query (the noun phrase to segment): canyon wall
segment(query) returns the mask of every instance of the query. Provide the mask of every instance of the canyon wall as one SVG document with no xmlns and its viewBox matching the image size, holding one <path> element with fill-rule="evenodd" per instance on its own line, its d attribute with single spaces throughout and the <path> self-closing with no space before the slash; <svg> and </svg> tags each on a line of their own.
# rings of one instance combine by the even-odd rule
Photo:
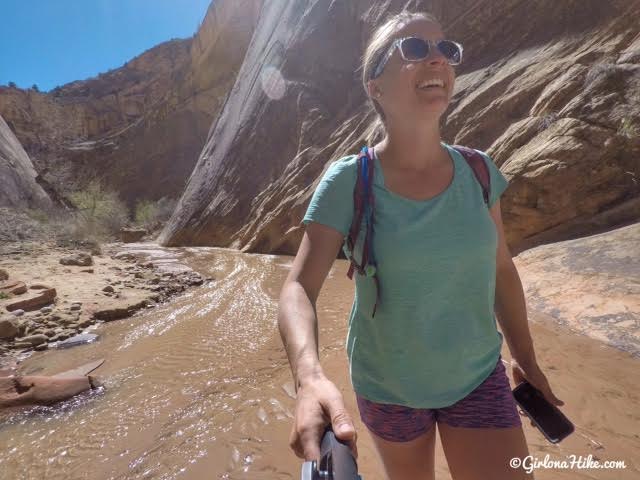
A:
<svg viewBox="0 0 640 480">
<path fill-rule="evenodd" d="M 221 0 L 211 4 L 197 33 L 193 38 L 169 41 L 152 48 L 118 68 L 91 79 L 73 82 L 46 93 L 0 86 L 0 112 L 32 158 L 37 171 L 63 193 L 82 186 L 86 179 L 96 177 L 118 191 L 130 205 L 137 200 L 179 196 L 205 142 L 210 126 L 235 80 L 256 23 L 262 0 Z"/>
<path fill-rule="evenodd" d="M 639 1 L 539 1 L 534 8 L 524 0 L 493 2 L 488 0 L 380 1 L 275 0 L 265 4 L 235 84 L 218 118 L 214 121 L 205 146 L 174 215 L 160 238 L 165 245 L 213 245 L 257 252 L 295 254 L 302 234 L 300 222 L 318 179 L 329 163 L 373 140 L 371 126 L 374 115 L 366 100 L 358 69 L 361 53 L 371 32 L 387 15 L 406 8 L 431 11 L 439 17 L 448 36 L 465 45 L 465 62 L 457 68 L 456 90 L 442 124 L 443 140 L 472 147 L 487 151 L 511 182 L 501 202 L 509 243 L 514 253 L 537 244 L 593 233 L 640 219 L 639 115 L 640 111 L 640 40 L 636 20 L 640 14 Z"/>
<path fill-rule="evenodd" d="M 20 143 L 1 116 L 0 117 L 0 207 L 9 207 L 21 210 L 34 208 L 45 209 L 51 207 L 52 203 L 48 195 L 36 181 L 37 175 L 30 159 Z"/>
</svg>

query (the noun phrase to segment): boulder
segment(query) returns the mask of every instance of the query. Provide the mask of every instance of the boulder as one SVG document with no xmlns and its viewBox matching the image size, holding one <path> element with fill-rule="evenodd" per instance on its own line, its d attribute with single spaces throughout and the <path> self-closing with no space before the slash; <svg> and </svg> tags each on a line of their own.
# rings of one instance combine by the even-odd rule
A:
<svg viewBox="0 0 640 480">
<path fill-rule="evenodd" d="M 66 256 L 60 259 L 60 264 L 64 265 L 87 266 L 93 265 L 92 257 L 89 253 L 83 252 L 79 252 L 72 255 Z"/>
<path fill-rule="evenodd" d="M 17 336 L 19 332 L 18 323 L 14 320 L 3 316 L 0 320 L 0 339 L 7 339 L 11 340 Z"/>
<path fill-rule="evenodd" d="M 136 261 L 136 256 L 133 254 L 129 252 L 123 251 L 124 252 L 119 252 L 112 256 L 113 259 L 119 260 L 132 261 Z M 118 268 L 116 269 L 120 270 L 122 269 Z"/>
<path fill-rule="evenodd" d="M 27 311 L 37 310 L 40 308 L 53 302 L 57 295 L 55 288 L 50 288 L 52 289 L 43 290 L 38 294 L 17 301 L 13 301 L 5 306 L 8 311 L 14 311 L 20 309 Z"/>
<path fill-rule="evenodd" d="M 92 382 L 88 376 L 66 377 L 26 376 L 11 376 L 9 377 L 0 377 L 0 408 L 33 405 L 46 405 L 67 399 L 92 388 Z"/>
</svg>

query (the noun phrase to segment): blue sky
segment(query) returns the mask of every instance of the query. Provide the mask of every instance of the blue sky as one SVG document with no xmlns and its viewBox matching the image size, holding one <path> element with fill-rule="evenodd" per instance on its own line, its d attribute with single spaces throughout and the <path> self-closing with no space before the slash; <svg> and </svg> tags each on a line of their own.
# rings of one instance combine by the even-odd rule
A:
<svg viewBox="0 0 640 480">
<path fill-rule="evenodd" d="M 155 45 L 172 38 L 187 38 L 193 34 L 204 17 L 211 0 L 0 0 L 0 13 L 3 20 L 0 30 L 0 86 L 12 81 L 22 88 L 27 88 L 36 83 L 42 92 L 71 81 L 85 79 L 121 66 L 129 60 Z"/>
</svg>

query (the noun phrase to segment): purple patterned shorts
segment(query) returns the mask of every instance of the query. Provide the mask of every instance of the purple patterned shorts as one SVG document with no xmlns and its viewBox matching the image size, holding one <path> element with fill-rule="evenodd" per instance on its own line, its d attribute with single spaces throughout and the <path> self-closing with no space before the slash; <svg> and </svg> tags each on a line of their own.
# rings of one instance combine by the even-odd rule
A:
<svg viewBox="0 0 640 480">
<path fill-rule="evenodd" d="M 478 387 L 465 397 L 450 406 L 434 409 L 405 407 L 401 405 L 378 403 L 371 401 L 356 394 L 360 416 L 364 424 L 375 434 L 389 441 L 402 442 L 413 440 L 430 429 L 438 421 L 454 427 L 477 428 L 507 428 L 521 425 L 520 419 L 503 363 L 500 356 L 493 372 Z"/>
</svg>

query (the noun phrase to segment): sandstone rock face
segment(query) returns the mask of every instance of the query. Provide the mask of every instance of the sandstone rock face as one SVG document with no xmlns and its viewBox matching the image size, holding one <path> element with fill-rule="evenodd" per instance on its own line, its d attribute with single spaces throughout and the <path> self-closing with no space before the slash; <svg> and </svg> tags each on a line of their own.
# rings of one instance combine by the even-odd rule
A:
<svg viewBox="0 0 640 480">
<path fill-rule="evenodd" d="M 465 145 L 487 151 L 511 182 L 501 202 L 509 242 L 513 253 L 540 243 L 556 241 L 640 219 L 639 115 L 640 111 L 640 43 L 635 20 L 640 13 L 640 3 L 619 0 L 604 3 L 597 0 L 559 2 L 544 0 L 525 12 L 522 2 L 461 1 L 454 3 L 439 0 L 411 2 L 410 8 L 433 11 L 440 19 L 447 35 L 465 45 L 465 63 L 457 68 L 456 91 L 443 123 L 443 139 L 449 143 Z M 254 252 L 295 254 L 302 235 L 300 222 L 317 181 L 329 163 L 343 155 L 356 152 L 365 142 L 374 142 L 371 121 L 375 116 L 366 102 L 358 68 L 364 44 L 373 28 L 389 14 L 398 12 L 408 3 L 400 0 L 339 2 L 310 0 L 266 2 L 234 87 L 216 121 L 176 211 L 159 239 L 163 245 L 212 245 Z"/>
<path fill-rule="evenodd" d="M 528 308 L 548 314 L 561 324 L 569 326 L 573 330 L 598 339 L 640 358 L 640 222 L 594 235 L 536 247 L 520 254 L 514 260 L 520 273 L 527 300 Z"/>
<path fill-rule="evenodd" d="M 81 180 L 99 175 L 131 204 L 136 200 L 179 196 L 202 148 L 211 124 L 234 80 L 253 32 L 262 0 L 220 0 L 212 4 L 197 34 L 193 38 L 166 42 L 151 49 L 118 68 L 88 80 L 72 82 L 46 93 L 0 86 L 0 111 L 34 160 L 37 171 L 63 193 Z"/>
<path fill-rule="evenodd" d="M 47 208 L 51 206 L 51 200 L 41 186 L 36 182 L 37 174 L 29 157 L 3 118 L 0 115 L 0 206 L 6 206 L 19 209 L 32 208 Z"/>
</svg>

